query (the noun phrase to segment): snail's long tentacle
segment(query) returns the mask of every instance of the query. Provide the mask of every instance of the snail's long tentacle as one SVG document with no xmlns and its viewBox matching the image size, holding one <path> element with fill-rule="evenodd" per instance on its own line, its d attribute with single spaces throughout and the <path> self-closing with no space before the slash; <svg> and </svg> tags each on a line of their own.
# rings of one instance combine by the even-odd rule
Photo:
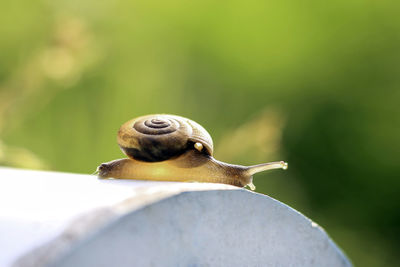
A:
<svg viewBox="0 0 400 267">
<path fill-rule="evenodd" d="M 286 169 L 288 168 L 288 164 L 287 163 L 283 161 L 278 161 L 280 162 L 273 162 L 249 166 L 247 171 L 250 176 L 263 171 L 274 169 Z"/>
</svg>

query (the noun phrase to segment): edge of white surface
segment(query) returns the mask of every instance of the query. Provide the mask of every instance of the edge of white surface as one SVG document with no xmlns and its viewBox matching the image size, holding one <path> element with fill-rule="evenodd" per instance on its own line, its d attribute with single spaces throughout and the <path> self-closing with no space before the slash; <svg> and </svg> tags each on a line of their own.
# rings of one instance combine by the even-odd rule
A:
<svg viewBox="0 0 400 267">
<path fill-rule="evenodd" d="M 9 183 L 15 188 L 20 188 L 29 179 L 36 177 L 34 184 L 45 191 L 50 190 L 52 184 L 48 189 L 39 183 L 52 183 L 51 179 L 55 177 L 72 184 L 76 187 L 77 183 L 81 186 L 78 191 L 79 196 L 84 197 L 85 192 L 92 190 L 93 195 L 98 198 L 91 205 L 75 210 L 60 223 L 55 231 L 45 239 L 34 245 L 29 245 L 18 254 L 15 254 L 9 263 L 13 262 L 13 266 L 42 266 L 50 264 L 66 255 L 76 252 L 79 247 L 89 240 L 106 231 L 127 218 L 127 217 L 142 211 L 153 204 L 163 203 L 176 196 L 181 197 L 188 194 L 197 195 L 198 191 L 210 192 L 227 191 L 235 191 L 241 194 L 251 194 L 250 198 L 254 197 L 267 200 L 275 205 L 285 209 L 296 217 L 300 217 L 306 220 L 313 229 L 317 229 L 322 235 L 326 236 L 327 241 L 333 249 L 337 251 L 338 256 L 347 261 L 345 254 L 334 242 L 324 230 L 301 213 L 287 205 L 265 195 L 228 185 L 220 184 L 192 183 L 161 182 L 130 180 L 103 180 L 91 175 L 23 170 L 0 167 L 0 184 L 5 174 L 10 176 L 19 177 Z M 5 187 L 0 187 L 0 212 L 2 212 L 2 200 Z M 28 191 L 34 196 L 35 185 L 31 184 Z M 115 196 L 102 198 L 102 193 L 109 193 L 116 194 Z M 0 248 L 1 246 L 1 227 L 2 213 L 0 213 Z M 66 195 L 54 194 L 54 198 L 62 198 Z M 27 225 L 31 224 L 29 217 L 25 217 Z M 56 186 L 59 190 L 63 188 L 62 183 Z M 12 192 L 8 192 L 9 197 Z"/>
</svg>

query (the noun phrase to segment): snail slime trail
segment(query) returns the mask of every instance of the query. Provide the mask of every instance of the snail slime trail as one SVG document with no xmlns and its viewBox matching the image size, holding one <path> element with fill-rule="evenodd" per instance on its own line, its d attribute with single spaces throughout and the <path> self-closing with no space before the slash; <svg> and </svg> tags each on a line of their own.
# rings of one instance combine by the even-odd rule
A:
<svg viewBox="0 0 400 267">
<path fill-rule="evenodd" d="M 101 164 L 97 169 L 99 178 L 133 179 L 144 180 L 192 182 L 201 182 L 220 183 L 243 187 L 248 186 L 251 190 L 255 189 L 252 180 L 255 173 L 273 169 L 286 169 L 288 165 L 285 161 L 272 162 L 250 166 L 235 165 L 219 161 L 213 158 L 213 144 L 211 136 L 201 125 L 189 119 L 174 115 L 157 114 L 139 117 L 124 123 L 118 131 L 117 140 L 121 149 L 128 157 Z"/>
</svg>

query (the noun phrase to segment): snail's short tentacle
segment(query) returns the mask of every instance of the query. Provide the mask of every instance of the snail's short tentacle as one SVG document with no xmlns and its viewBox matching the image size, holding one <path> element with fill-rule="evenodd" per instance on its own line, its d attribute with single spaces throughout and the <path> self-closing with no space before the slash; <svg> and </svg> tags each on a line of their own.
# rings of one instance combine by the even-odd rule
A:
<svg viewBox="0 0 400 267">
<path fill-rule="evenodd" d="M 250 183 L 246 185 L 250 188 L 250 190 L 254 191 L 256 188 L 256 187 L 253 183 L 253 182 Z"/>
</svg>

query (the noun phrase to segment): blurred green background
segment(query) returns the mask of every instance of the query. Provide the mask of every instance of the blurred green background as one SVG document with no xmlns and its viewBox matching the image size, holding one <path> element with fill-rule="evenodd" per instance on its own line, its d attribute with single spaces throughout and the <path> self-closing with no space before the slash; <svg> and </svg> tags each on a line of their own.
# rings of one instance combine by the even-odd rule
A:
<svg viewBox="0 0 400 267">
<path fill-rule="evenodd" d="M 322 225 L 357 266 L 399 266 L 400 236 L 400 141 L 400 5 L 398 1 L 349 0 L 329 1 L 255 1 L 131 1 L 21 0 L 3 2 L 0 11 L 0 165 L 91 174 L 101 162 L 123 157 L 116 143 L 116 132 L 122 123 L 136 116 L 152 113 L 170 113 L 188 117 L 202 124 L 213 136 L 217 159 L 239 164 L 252 164 L 277 160 L 289 161 L 289 171 L 276 171 L 255 175 L 256 189 L 290 205 Z"/>
</svg>

